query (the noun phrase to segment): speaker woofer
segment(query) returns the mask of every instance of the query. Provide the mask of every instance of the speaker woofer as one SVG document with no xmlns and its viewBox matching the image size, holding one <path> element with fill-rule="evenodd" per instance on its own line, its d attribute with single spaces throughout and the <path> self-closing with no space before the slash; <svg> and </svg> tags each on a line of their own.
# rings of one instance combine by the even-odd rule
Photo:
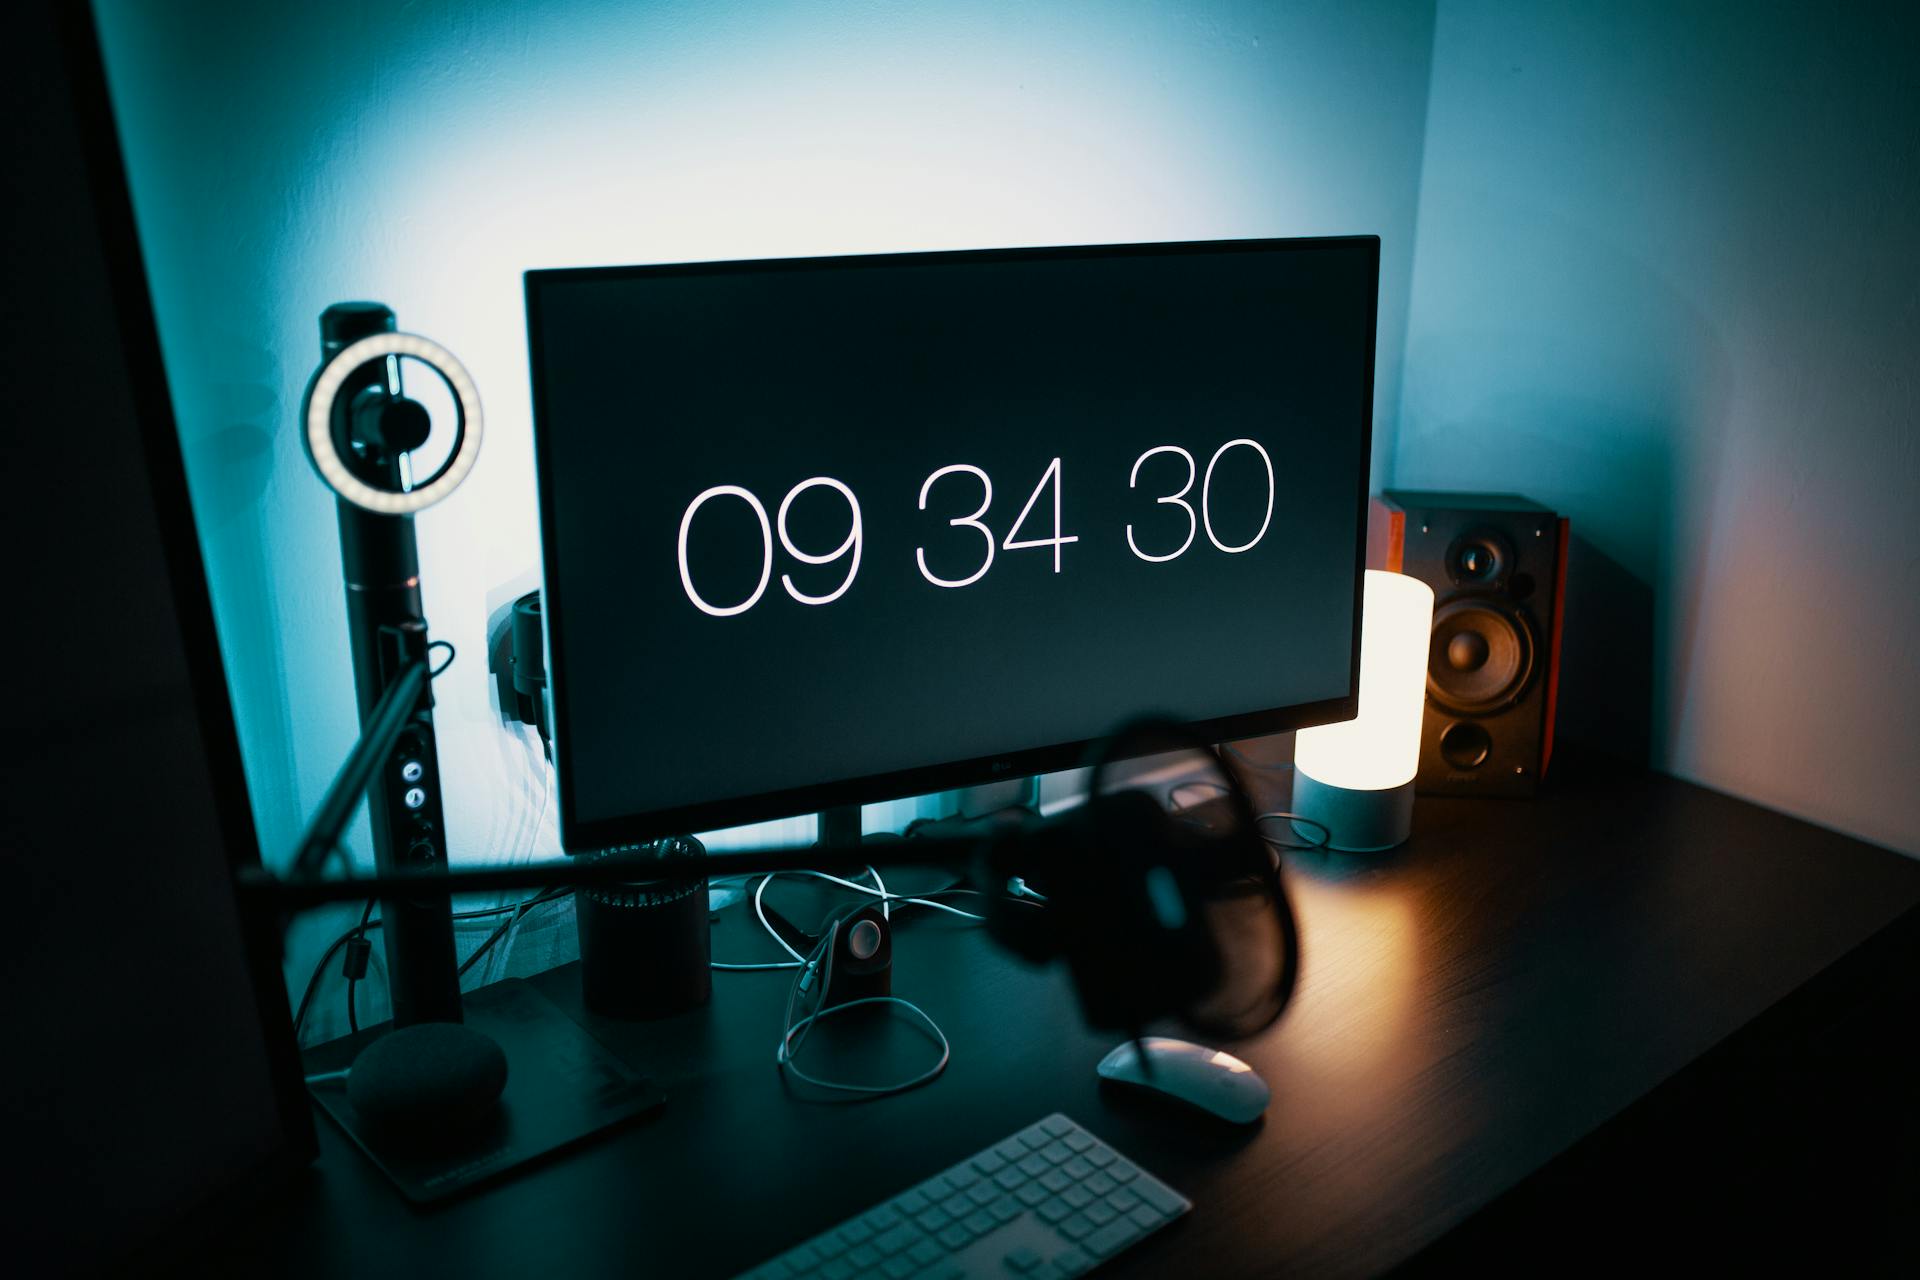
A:
<svg viewBox="0 0 1920 1280">
<path fill-rule="evenodd" d="M 1534 666 L 1534 643 L 1527 621 L 1487 598 L 1469 597 L 1453 600 L 1436 610 L 1429 656 L 1428 691 L 1433 700 L 1458 713 L 1472 715 L 1495 711 L 1514 702 L 1526 687 Z"/>
</svg>

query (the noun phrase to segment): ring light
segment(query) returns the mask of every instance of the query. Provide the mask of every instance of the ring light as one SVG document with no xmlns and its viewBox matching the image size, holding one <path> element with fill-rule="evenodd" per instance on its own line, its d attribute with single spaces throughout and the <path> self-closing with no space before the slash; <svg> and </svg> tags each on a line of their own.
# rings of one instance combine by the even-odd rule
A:
<svg viewBox="0 0 1920 1280">
<path fill-rule="evenodd" d="M 318 372 L 307 396 L 305 440 L 309 457 L 319 475 L 339 496 L 361 508 L 384 516 L 415 513 L 443 499 L 461 483 L 476 462 L 481 442 L 483 419 L 476 384 L 458 359 L 444 347 L 419 335 L 384 331 L 365 337 L 344 348 Z M 432 368 L 452 392 L 456 404 L 455 447 L 449 459 L 424 483 L 401 493 L 372 486 L 356 476 L 339 453 L 332 425 L 336 398 L 351 373 L 367 364 L 396 355 L 414 358 Z"/>
</svg>

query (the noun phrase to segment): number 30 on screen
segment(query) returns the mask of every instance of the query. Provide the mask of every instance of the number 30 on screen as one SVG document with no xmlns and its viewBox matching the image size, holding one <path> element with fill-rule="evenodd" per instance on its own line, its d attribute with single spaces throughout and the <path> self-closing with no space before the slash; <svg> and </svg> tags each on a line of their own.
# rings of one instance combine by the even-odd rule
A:
<svg viewBox="0 0 1920 1280">
<path fill-rule="evenodd" d="M 864 543 L 861 503 L 848 485 L 832 477 L 818 476 L 801 481 L 786 493 L 772 519 L 756 494 L 738 485 L 715 485 L 695 496 L 679 522 L 677 544 L 678 576 L 691 603 L 713 617 L 732 617 L 750 610 L 764 595 L 773 575 L 775 535 L 787 555 L 803 564 L 821 566 L 846 558 L 846 575 L 835 589 L 819 596 L 802 591 L 785 572 L 780 577 L 782 587 L 798 603 L 813 606 L 829 604 L 848 592 L 860 567 Z M 1125 540 L 1132 554 L 1145 563 L 1165 563 L 1185 554 L 1203 528 L 1210 543 L 1221 552 L 1238 555 L 1258 545 L 1270 526 L 1275 496 L 1274 470 L 1266 449 L 1253 439 L 1237 438 L 1216 449 L 1202 474 L 1192 453 L 1177 445 L 1159 445 L 1138 456 L 1129 472 L 1128 489 L 1138 491 L 1144 464 L 1161 455 L 1184 462 L 1185 479 L 1173 493 L 1155 498 L 1156 504 L 1175 506 L 1186 514 L 1188 527 L 1184 539 L 1168 551 L 1144 550 L 1130 522 L 1125 527 Z M 914 558 L 921 577 L 937 588 L 959 589 L 980 581 L 992 567 L 997 551 L 1052 548 L 1054 573 L 1063 572 L 1063 548 L 1082 539 L 1062 529 L 1063 466 L 1057 456 L 1046 467 L 1002 540 L 984 520 L 993 500 L 993 480 L 983 468 L 965 463 L 948 464 L 928 474 L 918 490 L 918 510 L 964 508 L 976 491 L 978 504 L 969 513 L 948 518 L 948 527 L 976 533 L 980 539 L 980 564 L 960 577 L 941 577 L 928 566 L 926 546 L 915 546 Z M 687 551 L 695 517 L 708 502 L 728 497 L 746 503 L 760 527 L 763 558 L 755 588 L 742 602 L 718 605 L 703 597 L 693 581 Z M 1235 447 L 1250 449 L 1259 457 L 1267 479 L 1266 503 L 1258 529 L 1242 544 L 1227 544 L 1216 534 L 1210 500 L 1214 472 L 1224 456 Z M 839 545 L 827 552 L 809 552 L 795 545 L 787 529 L 790 507 L 799 495 L 818 486 L 834 490 L 848 505 L 848 532 Z M 1043 493 L 1051 492 L 1052 534 L 1044 537 L 1020 537 Z M 1187 499 L 1197 478 L 1202 486 L 1198 511 Z"/>
</svg>

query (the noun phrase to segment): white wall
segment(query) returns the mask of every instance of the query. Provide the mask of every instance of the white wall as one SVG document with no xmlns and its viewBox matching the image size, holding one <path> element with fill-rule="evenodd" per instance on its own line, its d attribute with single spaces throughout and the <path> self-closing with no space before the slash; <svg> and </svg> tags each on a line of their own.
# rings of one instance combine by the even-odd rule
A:
<svg viewBox="0 0 1920 1280">
<path fill-rule="evenodd" d="M 1572 6 L 1442 0 L 1437 24 L 1395 481 L 1409 487 L 1514 488 L 1565 510 L 1603 557 L 1652 590 L 1653 758 L 1681 775 L 1916 854 L 1920 850 L 1920 537 L 1912 519 L 1920 488 L 1915 371 L 1920 345 L 1920 92 L 1915 83 L 1915 7 L 1642 3 Z M 1590 616 L 1589 650 L 1637 642 L 1627 620 Z"/>
<path fill-rule="evenodd" d="M 334 300 L 369 297 L 393 305 L 403 326 L 448 344 L 474 371 L 490 414 L 485 452 L 470 481 L 419 521 L 429 621 L 462 655 L 436 688 L 455 860 L 522 858 L 555 848 L 544 771 L 527 739 L 501 730 L 483 666 L 487 614 L 538 581 L 521 271 L 530 267 L 1003 245 L 1372 232 L 1384 238 L 1376 472 L 1389 456 L 1418 183 L 1432 21 L 1431 3 L 1042 3 L 1035 0 L 763 3 L 152 3 L 100 0 L 102 35 L 263 843 L 270 858 L 287 851 L 355 732 L 331 499 L 304 462 L 292 425 L 317 355 L 317 313 Z M 289 972 L 303 973 L 322 920 L 295 940 Z"/>
</svg>

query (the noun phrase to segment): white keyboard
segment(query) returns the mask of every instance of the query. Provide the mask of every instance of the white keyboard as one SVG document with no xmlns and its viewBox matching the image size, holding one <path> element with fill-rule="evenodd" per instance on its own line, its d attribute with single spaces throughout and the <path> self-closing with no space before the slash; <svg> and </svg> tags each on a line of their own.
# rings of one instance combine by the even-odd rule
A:
<svg viewBox="0 0 1920 1280">
<path fill-rule="evenodd" d="M 1049 1280 L 1080 1275 L 1191 1209 L 1191 1203 L 1060 1113 L 1055 1113 L 970 1158 L 746 1273 L 739 1280 Z"/>
</svg>

